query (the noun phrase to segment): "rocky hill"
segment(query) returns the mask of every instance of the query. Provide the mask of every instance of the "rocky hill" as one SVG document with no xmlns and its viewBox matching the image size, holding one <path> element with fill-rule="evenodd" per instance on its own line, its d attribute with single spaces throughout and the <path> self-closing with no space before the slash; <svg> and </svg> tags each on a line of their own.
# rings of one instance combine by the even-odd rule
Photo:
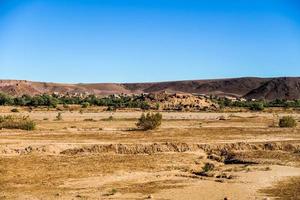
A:
<svg viewBox="0 0 300 200">
<path fill-rule="evenodd" d="M 268 81 L 267 81 L 257 88 L 251 91 L 245 95 L 245 98 L 258 99 L 291 99 L 289 100 L 296 99 L 300 99 L 300 78 L 275 78 L 277 79 L 272 79 Z"/>
<path fill-rule="evenodd" d="M 142 83 L 126 83 L 122 84 L 116 83 L 75 84 L 64 84 L 56 83 L 36 82 L 21 80 L 0 80 L 0 91 L 13 95 L 21 95 L 25 94 L 32 95 L 47 93 L 50 94 L 54 93 L 61 94 L 94 94 L 98 95 L 119 94 L 129 94 L 152 93 L 165 91 L 171 93 L 194 93 L 199 94 L 223 96 L 244 97 L 250 99 L 265 99 L 270 100 L 277 99 L 300 99 L 300 77 L 261 78 L 249 77 L 243 78 L 218 79 L 206 80 L 176 81 L 164 82 Z"/>
</svg>

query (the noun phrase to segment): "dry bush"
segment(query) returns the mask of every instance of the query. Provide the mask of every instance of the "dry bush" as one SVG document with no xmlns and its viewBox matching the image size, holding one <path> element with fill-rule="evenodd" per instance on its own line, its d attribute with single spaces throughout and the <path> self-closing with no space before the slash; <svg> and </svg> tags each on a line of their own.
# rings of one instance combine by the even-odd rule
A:
<svg viewBox="0 0 300 200">
<path fill-rule="evenodd" d="M 16 108 L 14 108 L 10 110 L 12 111 L 11 112 L 19 113 L 18 112 L 20 111 Z"/>
<path fill-rule="evenodd" d="M 193 174 L 200 176 L 206 176 L 210 177 L 214 175 L 213 174 L 212 172 L 215 168 L 215 165 L 212 163 L 205 163 L 204 166 L 203 166 L 201 171 L 193 172 Z"/>
<path fill-rule="evenodd" d="M 293 127 L 296 127 L 297 125 L 297 123 L 295 119 L 291 116 L 286 116 L 282 117 L 279 121 L 279 127 L 291 127 L 289 128 Z"/>
<path fill-rule="evenodd" d="M 58 121 L 60 121 L 64 118 L 62 118 L 62 114 L 63 113 L 59 112 L 56 117 L 57 122 Z"/>
<path fill-rule="evenodd" d="M 92 118 L 87 118 L 82 121 L 93 122 L 97 121 Z"/>
<path fill-rule="evenodd" d="M 212 171 L 215 167 L 213 163 L 205 163 L 205 164 L 202 168 L 203 172 L 207 172 Z"/>
<path fill-rule="evenodd" d="M 112 116 L 110 116 L 107 118 L 102 119 L 102 121 L 114 121 L 116 119 Z"/>
<path fill-rule="evenodd" d="M 19 116 L 9 115 L 7 116 L 0 116 L 0 129 L 4 128 L 9 129 L 13 129 L 30 130 L 34 130 L 36 126 L 35 122 L 32 120 L 27 116 Z"/>
<path fill-rule="evenodd" d="M 162 117 L 163 116 L 159 113 L 147 113 L 146 115 L 143 113 L 140 118 L 139 118 L 137 123 L 137 127 L 143 130 L 151 130 L 155 129 L 161 125 Z"/>
</svg>

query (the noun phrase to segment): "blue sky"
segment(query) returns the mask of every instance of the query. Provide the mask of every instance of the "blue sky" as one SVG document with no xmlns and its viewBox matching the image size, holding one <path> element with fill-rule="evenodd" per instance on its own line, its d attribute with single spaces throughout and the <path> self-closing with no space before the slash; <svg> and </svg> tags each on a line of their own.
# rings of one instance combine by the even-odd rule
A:
<svg viewBox="0 0 300 200">
<path fill-rule="evenodd" d="M 0 0 L 0 79 L 21 79 L 56 82 L 141 82 L 232 77 L 253 76 L 269 77 L 274 76 L 300 76 L 300 1 L 296 0 Z"/>
</svg>

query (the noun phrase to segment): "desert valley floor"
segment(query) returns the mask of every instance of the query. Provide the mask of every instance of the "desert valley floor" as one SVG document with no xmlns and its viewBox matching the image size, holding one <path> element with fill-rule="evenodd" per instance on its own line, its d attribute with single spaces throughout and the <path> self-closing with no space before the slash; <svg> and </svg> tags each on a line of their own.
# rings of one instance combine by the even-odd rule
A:
<svg viewBox="0 0 300 200">
<path fill-rule="evenodd" d="M 0 199 L 151 199 L 238 199 L 271 199 L 277 197 L 284 199 L 300 199 L 300 128 L 277 128 L 277 118 L 284 115 L 293 115 L 299 122 L 300 114 L 295 111 L 277 111 L 276 115 L 271 112 L 229 112 L 225 113 L 207 112 L 162 112 L 163 118 L 162 125 L 158 129 L 150 131 L 143 131 L 137 130 L 135 124 L 141 113 L 140 111 L 127 111 L 105 112 L 94 109 L 86 109 L 82 112 L 77 111 L 36 109 L 30 112 L 24 108 L 20 108 L 20 112 L 15 115 L 29 115 L 37 124 L 36 130 L 30 131 L 0 129 Z M 199 173 L 207 163 L 211 163 L 212 168 L 204 175 Z M 1 115 L 10 114 L 11 107 L 1 107 Z M 57 113 L 62 112 L 62 120 L 56 120 Z"/>
</svg>

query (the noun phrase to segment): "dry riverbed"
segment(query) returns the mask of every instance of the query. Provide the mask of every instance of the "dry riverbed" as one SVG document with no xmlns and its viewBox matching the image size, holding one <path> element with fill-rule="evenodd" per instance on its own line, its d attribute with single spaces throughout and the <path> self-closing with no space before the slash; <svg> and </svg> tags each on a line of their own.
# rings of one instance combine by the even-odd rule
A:
<svg viewBox="0 0 300 200">
<path fill-rule="evenodd" d="M 81 112 L 34 110 L 30 112 L 21 109 L 20 115 L 28 115 L 37 122 L 37 129 L 33 131 L 9 130 L 0 130 L 0 199 L 145 199 L 149 198 L 158 199 L 225 199 L 261 199 L 278 197 L 282 199 L 299 199 L 300 155 L 300 128 L 276 128 L 278 117 L 271 113 L 256 113 L 252 112 L 230 113 L 196 113 L 164 112 L 162 125 L 159 129 L 151 131 L 141 131 L 135 129 L 135 124 L 141 113 L 137 111 L 109 112 L 103 112 L 91 111 Z M 282 111 L 277 116 L 292 115 L 299 121 L 300 115 L 296 113 L 287 113 Z M 8 108 L 2 108 L 2 115 L 11 114 Z M 58 112 L 62 112 L 62 120 L 55 120 Z"/>
</svg>

